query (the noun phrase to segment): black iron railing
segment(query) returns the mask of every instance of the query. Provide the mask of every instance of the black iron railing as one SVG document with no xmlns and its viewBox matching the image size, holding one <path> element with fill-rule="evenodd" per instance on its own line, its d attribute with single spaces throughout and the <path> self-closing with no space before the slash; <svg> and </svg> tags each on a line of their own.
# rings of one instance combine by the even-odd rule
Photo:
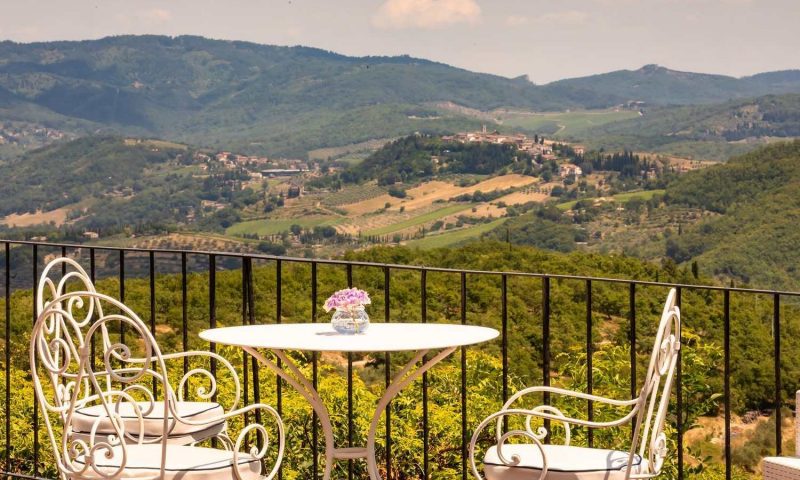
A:
<svg viewBox="0 0 800 480">
<path fill-rule="evenodd" d="M 677 288 L 679 306 L 684 292 L 718 292 L 722 294 L 722 332 L 724 352 L 722 406 L 724 414 L 724 459 L 726 478 L 732 478 L 731 429 L 731 294 L 770 296 L 772 300 L 772 324 L 774 343 L 773 379 L 774 383 L 775 453 L 780 455 L 782 442 L 781 415 L 783 392 L 781 373 L 781 299 L 800 297 L 800 292 L 658 282 L 654 281 L 510 271 L 491 271 L 349 261 L 281 257 L 238 253 L 52 244 L 22 241 L 0 241 L 4 245 L 3 284 L 5 303 L 5 454 L 3 474 L 12 477 L 30 478 L 30 472 L 11 471 L 15 461 L 11 425 L 11 355 L 12 293 L 22 289 L 25 283 L 35 296 L 43 249 L 64 256 L 79 249 L 84 256 L 88 252 L 89 271 L 93 282 L 98 276 L 98 256 L 102 255 L 108 263 L 115 258 L 120 300 L 125 301 L 126 278 L 147 278 L 149 282 L 149 327 L 156 332 L 157 275 L 172 274 L 180 277 L 181 328 L 180 338 L 182 349 L 189 350 L 188 277 L 190 273 L 205 272 L 208 279 L 208 328 L 217 326 L 217 274 L 220 269 L 239 268 L 242 274 L 241 323 L 256 324 L 253 263 L 268 261 L 275 265 L 275 323 L 281 323 L 283 309 L 282 287 L 284 264 L 304 264 L 310 268 L 310 288 L 311 322 L 318 322 L 319 288 L 318 271 L 320 265 L 343 268 L 346 285 L 353 286 L 353 268 L 375 269 L 383 274 L 383 322 L 392 322 L 391 304 L 392 280 L 394 272 L 415 272 L 419 274 L 421 322 L 428 321 L 428 276 L 433 272 L 457 277 L 459 313 L 456 320 L 466 325 L 468 306 L 468 278 L 479 276 L 500 277 L 500 352 L 502 363 L 502 400 L 509 398 L 509 334 L 508 283 L 510 278 L 538 279 L 541 283 L 541 383 L 550 385 L 553 354 L 551 350 L 551 285 L 554 280 L 583 282 L 585 286 L 585 350 L 587 369 L 587 393 L 593 393 L 594 383 L 592 361 L 596 346 L 592 336 L 595 327 L 593 287 L 599 284 L 614 284 L 628 286 L 628 339 L 630 343 L 630 392 L 632 397 L 638 396 L 636 343 L 637 327 L 637 287 Z M 468 479 L 467 451 L 471 430 L 467 415 L 467 356 L 465 347 L 460 349 L 460 360 L 460 428 L 461 479 Z M 685 450 L 683 440 L 684 391 L 682 387 L 683 373 L 679 362 L 675 389 L 678 478 L 684 477 Z M 421 466 L 422 478 L 430 478 L 429 438 L 428 377 L 426 373 L 421 382 L 423 460 Z M 244 401 L 261 401 L 261 390 L 250 386 L 260 385 L 259 366 L 255 359 L 243 353 Z M 353 375 L 353 356 L 347 356 L 347 410 L 348 414 L 347 445 L 352 447 L 354 430 Z M 385 471 L 391 479 L 393 466 L 391 410 L 387 410 L 385 421 Z M 39 435 L 37 407 L 35 401 L 32 415 L 33 443 L 32 465 L 39 465 L 42 440 Z M 318 426 L 314 420 L 312 427 L 312 472 L 315 479 L 320 475 Z M 283 383 L 279 378 L 275 386 L 278 412 L 283 410 Z M 311 361 L 314 387 L 319 383 L 319 357 L 313 354 Z M 384 353 L 384 384 L 390 382 L 391 356 Z M 585 407 L 588 418 L 594 419 L 595 407 L 590 400 Z M 147 260 L 134 268 L 129 257 L 136 256 L 140 264 L 143 254 Z M 12 260 L 16 251 L 26 257 L 16 264 Z M 236 265 L 220 265 L 221 260 L 237 259 Z M 353 461 L 349 460 L 348 478 L 353 478 Z M 595 442 L 591 430 L 587 438 L 590 446 Z M 187 372 L 190 366 L 184 358 L 183 371 Z M 691 312 L 685 312 L 685 319 L 691 322 Z M 216 366 L 212 360 L 211 373 L 215 373 Z M 545 394 L 544 401 L 550 403 L 549 395 Z M 106 271 L 104 277 L 114 275 Z"/>
</svg>

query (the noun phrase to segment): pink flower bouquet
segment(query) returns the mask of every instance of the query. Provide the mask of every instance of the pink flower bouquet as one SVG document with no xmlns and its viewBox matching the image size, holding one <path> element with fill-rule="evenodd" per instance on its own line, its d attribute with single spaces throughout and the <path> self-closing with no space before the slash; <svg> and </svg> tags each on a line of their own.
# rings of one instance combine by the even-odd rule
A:
<svg viewBox="0 0 800 480">
<path fill-rule="evenodd" d="M 329 312 L 334 309 L 339 310 L 352 310 L 356 308 L 371 304 L 371 300 L 367 292 L 356 288 L 348 288 L 336 292 L 327 299 L 324 305 L 325 312 Z"/>
<path fill-rule="evenodd" d="M 362 333 L 369 327 L 369 317 L 365 310 L 365 305 L 371 304 L 371 300 L 367 292 L 356 288 L 351 288 L 342 290 L 336 292 L 328 298 L 324 305 L 325 312 L 336 310 L 332 317 L 331 323 L 335 331 L 344 334 L 357 334 Z"/>
</svg>

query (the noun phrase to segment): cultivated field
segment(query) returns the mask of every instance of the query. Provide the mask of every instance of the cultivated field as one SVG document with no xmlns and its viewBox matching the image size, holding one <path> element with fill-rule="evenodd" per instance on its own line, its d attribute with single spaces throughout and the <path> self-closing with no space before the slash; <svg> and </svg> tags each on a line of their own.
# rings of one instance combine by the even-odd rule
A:
<svg viewBox="0 0 800 480">
<path fill-rule="evenodd" d="M 516 174 L 509 174 L 490 178 L 471 186 L 463 187 L 442 181 L 425 182 L 416 187 L 406 190 L 407 196 L 404 200 L 385 194 L 356 203 L 341 205 L 349 214 L 360 215 L 371 213 L 384 208 L 387 202 L 390 206 L 389 211 L 398 211 L 403 206 L 405 211 L 409 211 L 427 207 L 437 201 L 445 201 L 463 194 L 472 194 L 477 191 L 488 192 L 528 186 L 537 182 L 535 178 Z"/>
<path fill-rule="evenodd" d="M 597 110 L 566 112 L 548 112 L 544 113 L 519 111 L 497 112 L 497 118 L 504 125 L 521 128 L 531 131 L 547 132 L 561 136 L 577 136 L 585 129 L 611 122 L 638 117 L 639 113 L 635 111 L 610 109 L 608 110 Z"/>
<path fill-rule="evenodd" d="M 47 212 L 37 211 L 36 213 L 16 214 L 12 214 L 0 219 L 0 224 L 6 225 L 12 227 L 25 227 L 37 225 L 53 223 L 57 226 L 63 225 L 66 221 L 69 209 L 65 208 L 60 208 Z"/>
<path fill-rule="evenodd" d="M 332 226 L 344 220 L 336 217 L 307 217 L 305 218 L 283 219 L 263 219 L 247 221 L 235 224 L 227 229 L 225 233 L 229 235 L 256 234 L 262 236 L 279 234 L 290 230 L 292 225 L 298 225 L 305 229 L 309 229 L 318 226 Z"/>
<path fill-rule="evenodd" d="M 478 225 L 471 227 L 449 231 L 439 234 L 426 236 L 425 238 L 417 239 L 406 242 L 406 246 L 423 249 L 428 249 L 448 247 L 470 240 L 477 239 L 483 234 L 488 232 L 502 225 L 506 221 L 505 217 L 488 223 Z"/>
<path fill-rule="evenodd" d="M 521 190 L 504 196 L 497 199 L 495 202 L 503 202 L 508 205 L 519 205 L 531 202 L 543 202 L 550 198 L 548 194 L 543 192 L 540 188 L 526 188 Z"/>
<path fill-rule="evenodd" d="M 464 203 L 460 203 L 439 209 L 398 222 L 387 226 L 366 231 L 365 235 L 384 235 L 401 231 L 414 227 L 420 226 L 430 222 L 449 217 L 459 212 L 469 209 L 472 205 Z"/>
</svg>

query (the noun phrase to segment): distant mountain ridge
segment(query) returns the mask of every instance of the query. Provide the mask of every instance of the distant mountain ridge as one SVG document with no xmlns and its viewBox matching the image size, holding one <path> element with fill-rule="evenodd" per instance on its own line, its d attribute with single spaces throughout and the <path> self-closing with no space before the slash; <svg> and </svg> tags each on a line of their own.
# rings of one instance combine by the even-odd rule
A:
<svg viewBox="0 0 800 480">
<path fill-rule="evenodd" d="M 0 42 L 0 121 L 25 121 L 86 133 L 102 132 L 151 135 L 204 145 L 225 147 L 281 155 L 302 155 L 310 149 L 402 135 L 417 131 L 435 133 L 476 126 L 477 121 L 451 112 L 440 112 L 429 106 L 437 102 L 451 102 L 483 111 L 508 106 L 540 111 L 607 107 L 630 101 L 664 104 L 705 103 L 771 93 L 800 92 L 800 72 L 771 72 L 741 79 L 716 75 L 682 73 L 655 66 L 536 85 L 523 76 L 512 79 L 468 71 L 432 61 L 405 56 L 352 57 L 309 47 L 281 47 L 234 41 L 213 40 L 194 36 L 115 36 L 97 40 L 30 43 Z"/>
<path fill-rule="evenodd" d="M 597 94 L 615 98 L 621 103 L 627 101 L 640 101 L 660 105 L 683 105 L 716 103 L 735 99 L 761 96 L 771 94 L 796 93 L 800 84 L 800 70 L 789 70 L 763 73 L 739 78 L 722 75 L 685 72 L 673 70 L 651 63 L 637 70 L 622 70 L 579 78 L 567 79 L 549 83 L 547 87 L 565 86 L 590 89 Z"/>
</svg>

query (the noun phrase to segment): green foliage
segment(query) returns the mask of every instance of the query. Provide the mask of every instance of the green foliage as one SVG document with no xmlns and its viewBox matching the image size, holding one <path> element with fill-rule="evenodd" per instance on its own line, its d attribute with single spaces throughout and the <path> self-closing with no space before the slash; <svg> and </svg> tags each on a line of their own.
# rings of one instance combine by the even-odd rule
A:
<svg viewBox="0 0 800 480">
<path fill-rule="evenodd" d="M 502 168 L 512 166 L 521 170 L 526 163 L 518 160 L 528 158 L 526 154 L 518 152 L 515 146 L 504 144 L 445 142 L 441 138 L 424 135 L 412 135 L 387 144 L 382 148 L 371 155 L 358 165 L 347 169 L 338 176 L 345 183 L 363 182 L 369 180 L 377 180 L 379 185 L 393 185 L 398 182 L 407 183 L 445 173 L 472 174 L 492 174 Z M 396 187 L 391 187 L 389 193 L 395 192 L 394 196 L 398 196 L 400 189 Z M 439 157 L 438 164 L 433 161 L 431 157 Z"/>
<path fill-rule="evenodd" d="M 561 254 L 485 241 L 461 247 L 427 251 L 402 248 L 377 248 L 347 254 L 346 260 L 492 270 L 512 270 L 693 283 L 692 273 L 667 265 L 661 267 L 630 258 L 579 253 Z M 687 431 L 699 415 L 717 415 L 721 388 L 720 359 L 722 304 L 719 294 L 685 289 L 681 300 L 684 317 L 683 389 Z M 770 302 L 754 302 L 752 296 L 736 295 L 731 297 L 732 325 L 732 354 L 736 367 L 731 378 L 734 411 L 771 405 L 772 345 L 765 326 L 773 310 Z M 626 286 L 597 281 L 593 285 L 593 327 L 595 392 L 629 398 L 629 364 L 627 322 L 630 295 Z M 540 384 L 542 368 L 542 279 L 511 276 L 507 284 L 508 351 L 510 390 Z M 585 282 L 553 279 L 550 299 L 553 384 L 580 389 L 585 385 Z M 457 478 L 460 464 L 460 369 L 457 355 L 429 373 L 431 460 L 443 479 Z M 374 321 L 421 321 L 419 273 L 392 269 L 389 312 L 383 310 L 383 269 L 357 266 L 353 270 L 353 284 L 370 292 L 374 300 L 369 312 Z M 501 404 L 501 346 L 499 341 L 467 349 L 468 424 L 471 428 Z M 408 478 L 417 477 L 421 463 L 421 405 L 418 385 L 413 385 L 391 406 L 394 466 Z M 289 389 L 284 387 L 283 407 L 290 434 L 286 478 L 309 478 L 311 413 L 307 404 Z M 155 320 L 158 340 L 165 352 L 181 350 L 181 275 L 156 276 Z M 311 322 L 311 266 L 283 261 L 280 319 L 285 322 Z M 467 323 L 501 328 L 501 276 L 467 275 Z M 32 306 L 30 290 L 15 291 L 11 298 L 11 354 L 15 389 L 25 392 L 28 336 Z M 460 323 L 460 275 L 429 271 L 427 278 L 427 321 L 441 323 Z M 637 287 L 637 368 L 641 382 L 666 291 L 662 288 Z M 220 261 L 221 270 L 216 275 L 216 321 L 219 326 L 242 324 L 241 274 L 238 260 Z M 360 443 L 373 402 L 383 389 L 383 358 L 378 355 L 357 369 L 354 384 L 356 443 Z M 187 312 L 189 349 L 207 349 L 196 333 L 209 326 L 208 274 L 189 272 Z M 276 320 L 276 269 L 273 261 L 257 261 L 254 270 L 254 316 L 260 324 Z M 335 415 L 337 438 L 346 438 L 346 424 L 340 414 L 346 410 L 346 383 L 336 360 L 323 362 L 320 378 L 323 397 Z M 12 425 L 18 430 L 20 470 L 31 472 L 24 440 L 30 436 L 31 395 L 14 396 Z M 341 266 L 318 264 L 318 303 L 347 284 Z M 148 280 L 129 276 L 125 281 L 126 303 L 146 318 L 150 301 Z M 795 305 L 784 305 L 784 352 L 800 351 L 800 326 Z M 261 395 L 266 402 L 275 404 L 275 377 L 261 369 Z M 781 367 L 787 394 L 797 388 L 798 367 L 788 362 Z M 117 296 L 120 286 L 116 277 L 98 281 L 99 291 Z M 219 350 L 241 369 L 241 351 L 225 347 Z M 622 446 L 628 437 L 626 431 L 601 438 Z M 390 358 L 393 373 L 408 357 L 398 353 Z M 306 375 L 310 369 L 309 357 L 296 356 Z M 157 269 L 170 267 L 170 258 L 158 256 Z M 714 465 L 710 465 L 701 478 L 713 478 Z M 115 268 L 100 262 L 99 273 Z M 126 266 L 132 269 L 135 263 L 132 253 Z M 575 403 L 576 413 L 586 407 Z M 364 464 L 356 463 L 360 475 Z"/>
<path fill-rule="evenodd" d="M 657 65 L 647 65 L 635 71 L 624 70 L 578 78 L 562 80 L 549 84 L 544 87 L 553 90 L 559 89 L 591 92 L 600 98 L 615 99 L 618 104 L 636 100 L 646 104 L 669 105 L 705 104 L 727 101 L 732 98 L 745 98 L 763 95 L 796 92 L 800 76 L 797 71 L 773 72 L 739 79 L 727 76 L 674 71 Z M 782 82 L 774 82 L 775 77 L 782 77 Z"/>
<path fill-rule="evenodd" d="M 632 119 L 607 123 L 581 132 L 582 138 L 588 139 L 591 146 L 613 149 L 630 149 L 663 152 L 685 157 L 724 160 L 733 155 L 744 153 L 765 144 L 761 137 L 800 137 L 800 94 L 772 95 L 746 100 L 736 100 L 714 105 L 691 106 L 647 109 L 643 116 Z"/>
<path fill-rule="evenodd" d="M 684 175 L 668 187 L 665 199 L 670 203 L 693 206 L 720 213 L 684 230 L 682 235 L 670 237 L 667 244 L 667 255 L 679 262 L 697 259 L 702 267 L 712 274 L 759 286 L 793 289 L 800 285 L 800 274 L 795 267 L 800 259 L 797 254 L 798 233 L 795 220 L 800 214 L 800 200 L 796 193 L 800 187 L 800 141 L 772 145 L 734 159 L 725 164 Z"/>
<path fill-rule="evenodd" d="M 566 224 L 559 220 L 555 221 L 540 216 L 535 213 L 527 213 L 509 219 L 500 227 L 491 232 L 487 237 L 499 240 L 507 240 L 516 245 L 527 245 L 545 249 L 563 252 L 569 252 L 575 250 L 576 235 L 578 231 L 574 226 Z"/>
</svg>

